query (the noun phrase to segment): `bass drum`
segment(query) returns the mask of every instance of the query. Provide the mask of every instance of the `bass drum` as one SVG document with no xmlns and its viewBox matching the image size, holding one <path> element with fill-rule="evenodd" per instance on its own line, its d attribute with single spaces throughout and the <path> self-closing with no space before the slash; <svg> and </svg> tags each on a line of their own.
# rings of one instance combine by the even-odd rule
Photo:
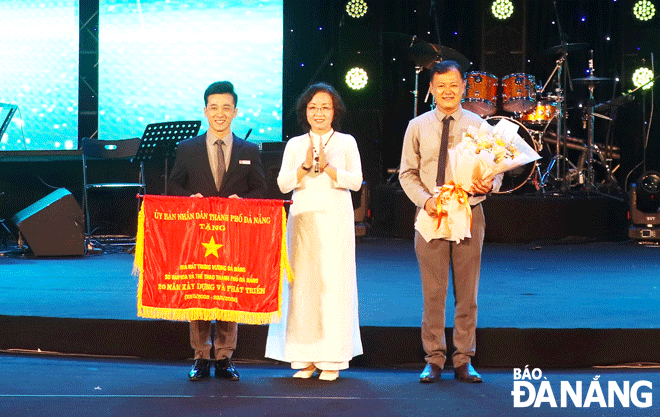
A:
<svg viewBox="0 0 660 417">
<path fill-rule="evenodd" d="M 534 172 L 536 161 L 534 161 L 527 164 L 504 173 L 501 186 L 499 191 L 492 193 L 497 194 L 506 194 L 511 193 L 523 186 L 531 177 Z M 495 126 L 502 118 L 518 125 L 518 135 L 529 145 L 536 151 L 538 152 L 539 150 L 530 132 L 523 124 L 516 120 L 502 116 L 493 116 L 487 119 L 487 122 L 493 126 Z"/>
</svg>

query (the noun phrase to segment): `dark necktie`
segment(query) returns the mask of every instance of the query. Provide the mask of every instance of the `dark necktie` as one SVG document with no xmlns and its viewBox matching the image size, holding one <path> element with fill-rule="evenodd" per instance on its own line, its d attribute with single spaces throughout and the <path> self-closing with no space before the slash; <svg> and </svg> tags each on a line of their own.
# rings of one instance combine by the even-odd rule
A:
<svg viewBox="0 0 660 417">
<path fill-rule="evenodd" d="M 450 126 L 450 122 L 453 120 L 453 116 L 445 116 L 442 121 L 443 124 L 441 136 L 441 143 L 439 155 L 438 160 L 438 168 L 436 180 L 436 184 L 440 186 L 444 185 L 445 179 L 445 174 L 447 158 Z"/>
<path fill-rule="evenodd" d="M 224 143 L 221 139 L 216 141 L 217 150 L 218 168 L 217 172 L 216 185 L 217 190 L 219 191 L 221 186 L 224 174 L 226 169 L 225 166 L 225 158 L 223 148 Z"/>
</svg>

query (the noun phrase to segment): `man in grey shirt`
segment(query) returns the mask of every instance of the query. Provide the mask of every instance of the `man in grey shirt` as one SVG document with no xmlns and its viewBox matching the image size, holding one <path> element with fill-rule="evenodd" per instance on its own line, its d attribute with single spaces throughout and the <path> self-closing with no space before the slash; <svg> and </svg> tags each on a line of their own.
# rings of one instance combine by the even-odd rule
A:
<svg viewBox="0 0 660 417">
<path fill-rule="evenodd" d="M 481 203 L 493 189 L 499 189 L 502 176 L 498 175 L 495 179 L 474 181 L 468 193 L 472 212 L 471 236 L 458 243 L 442 239 L 433 239 L 428 242 L 416 231 L 415 236 L 415 248 L 420 270 L 424 302 L 424 307 L 421 330 L 427 365 L 420 375 L 420 382 L 435 382 L 439 380 L 446 360 L 445 313 L 450 264 L 453 272 L 453 284 L 455 295 L 455 314 L 453 340 L 456 350 L 452 358 L 456 380 L 467 382 L 481 382 L 482 378 L 470 364 L 476 347 L 477 297 L 485 222 Z M 430 89 L 438 107 L 411 120 L 405 134 L 400 169 L 399 180 L 407 195 L 420 210 L 424 210 L 432 217 L 438 217 L 434 193 L 434 189 L 452 180 L 452 173 L 447 167 L 447 149 L 456 145 L 469 126 L 479 127 L 483 121 L 481 117 L 462 108 L 460 104 L 465 90 L 465 82 L 458 63 L 451 61 L 442 61 L 431 69 Z"/>
</svg>

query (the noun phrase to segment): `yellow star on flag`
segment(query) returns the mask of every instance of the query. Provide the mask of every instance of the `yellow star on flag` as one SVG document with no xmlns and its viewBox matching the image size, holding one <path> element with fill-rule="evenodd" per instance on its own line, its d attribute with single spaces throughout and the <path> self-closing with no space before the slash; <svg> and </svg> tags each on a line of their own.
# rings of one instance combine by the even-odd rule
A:
<svg viewBox="0 0 660 417">
<path fill-rule="evenodd" d="M 207 243 L 202 242 L 201 244 L 206 248 L 206 251 L 204 256 L 206 257 L 212 254 L 218 258 L 219 257 L 218 250 L 220 248 L 224 245 L 220 244 L 216 244 L 213 236 L 211 236 L 210 241 Z"/>
</svg>

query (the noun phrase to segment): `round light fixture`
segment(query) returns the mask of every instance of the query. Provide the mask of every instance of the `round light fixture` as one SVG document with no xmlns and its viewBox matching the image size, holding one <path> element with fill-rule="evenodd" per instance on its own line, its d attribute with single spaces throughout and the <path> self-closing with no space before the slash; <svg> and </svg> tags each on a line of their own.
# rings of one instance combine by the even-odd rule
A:
<svg viewBox="0 0 660 417">
<path fill-rule="evenodd" d="M 651 19 L 655 16 L 655 5 L 649 0 L 640 0 L 635 3 L 633 7 L 633 14 L 638 20 L 643 21 L 647 21 Z"/>
<path fill-rule="evenodd" d="M 368 6 L 365 0 L 349 0 L 346 4 L 346 11 L 349 16 L 357 19 L 362 17 L 366 14 L 368 10 Z"/>
<path fill-rule="evenodd" d="M 632 79 L 633 85 L 637 88 L 643 86 L 641 90 L 647 90 L 653 87 L 653 82 L 649 82 L 654 79 L 654 74 L 651 69 L 644 67 L 640 67 L 635 70 L 633 74 Z"/>
<path fill-rule="evenodd" d="M 367 72 L 363 69 L 358 67 L 354 67 L 347 72 L 345 78 L 346 83 L 351 89 L 356 90 L 360 90 L 364 88 L 367 84 L 368 80 L 368 76 Z"/>
<path fill-rule="evenodd" d="M 491 9 L 493 16 L 498 19 L 504 20 L 508 18 L 513 14 L 514 8 L 513 3 L 509 0 L 495 0 L 492 4 Z"/>
</svg>

